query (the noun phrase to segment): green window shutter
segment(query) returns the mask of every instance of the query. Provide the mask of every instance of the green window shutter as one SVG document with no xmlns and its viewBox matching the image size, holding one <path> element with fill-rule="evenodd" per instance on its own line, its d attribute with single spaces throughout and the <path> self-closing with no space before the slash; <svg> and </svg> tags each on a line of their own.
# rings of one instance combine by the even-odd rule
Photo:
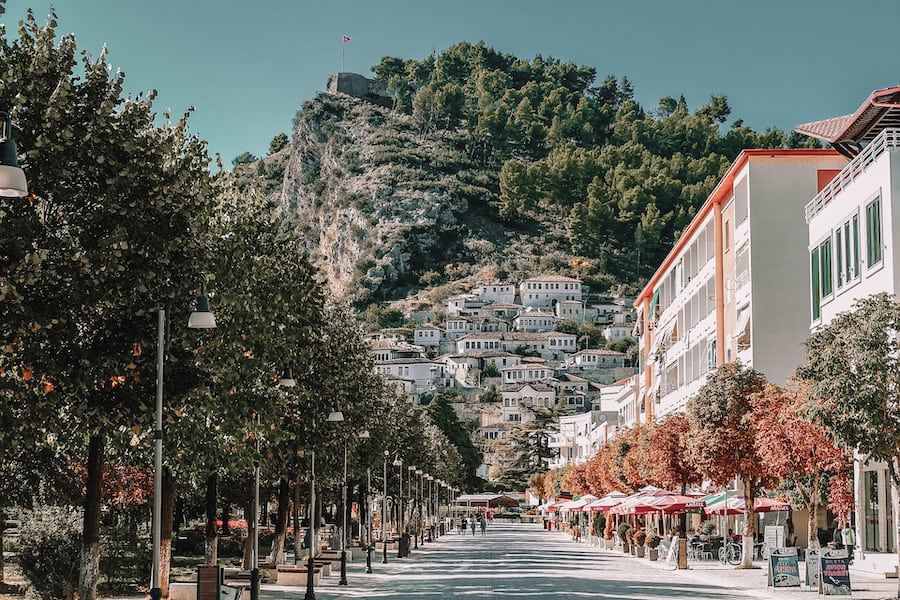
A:
<svg viewBox="0 0 900 600">
<path fill-rule="evenodd" d="M 811 277 L 811 298 L 812 318 L 814 321 L 819 319 L 821 315 L 820 308 L 820 303 L 821 299 L 820 292 L 820 276 L 819 253 L 819 248 L 814 248 L 811 253 L 811 265 L 810 269 Z"/>
<path fill-rule="evenodd" d="M 871 203 L 866 208 L 867 249 L 867 266 L 871 267 L 880 262 L 882 257 L 881 224 L 880 197 Z"/>
<path fill-rule="evenodd" d="M 854 215 L 852 219 L 852 226 L 853 264 L 853 270 L 852 275 L 854 279 L 860 276 L 860 255 L 859 232 L 859 220 L 858 215 Z"/>
<path fill-rule="evenodd" d="M 830 239 L 823 242 L 820 246 L 821 282 L 821 297 L 823 298 L 832 294 L 833 290 L 832 252 L 832 243 Z"/>
</svg>

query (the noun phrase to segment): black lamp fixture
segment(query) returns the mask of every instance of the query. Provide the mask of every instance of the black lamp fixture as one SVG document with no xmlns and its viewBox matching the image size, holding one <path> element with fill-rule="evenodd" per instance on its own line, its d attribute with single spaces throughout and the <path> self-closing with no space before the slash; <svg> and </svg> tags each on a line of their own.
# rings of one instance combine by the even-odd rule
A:
<svg viewBox="0 0 900 600">
<path fill-rule="evenodd" d="M 296 381 L 293 376 L 292 370 L 289 366 L 285 371 L 283 371 L 279 377 L 278 382 L 279 387 L 296 387 Z"/>
<path fill-rule="evenodd" d="M 209 300 L 204 282 L 201 293 L 197 298 L 194 311 L 190 315 L 188 323 L 188 328 L 199 329 L 211 329 L 216 327 L 215 315 L 211 312 L 209 305 Z"/>
<path fill-rule="evenodd" d="M 23 170 L 18 166 L 17 147 L 12 134 L 12 125 L 9 113 L 0 111 L 0 196 L 7 197 L 28 197 L 27 181 Z"/>
</svg>

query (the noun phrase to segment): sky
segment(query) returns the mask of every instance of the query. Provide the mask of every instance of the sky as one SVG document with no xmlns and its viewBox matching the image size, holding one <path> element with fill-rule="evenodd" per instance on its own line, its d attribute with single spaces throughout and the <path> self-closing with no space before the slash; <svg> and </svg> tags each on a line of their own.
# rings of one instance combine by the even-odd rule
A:
<svg viewBox="0 0 900 600">
<path fill-rule="evenodd" d="M 771 126 L 788 131 L 798 124 L 854 112 L 873 90 L 900 84 L 900 53 L 891 48 L 900 14 L 898 0 L 548 0 L 242 0 L 54 0 L 60 34 L 74 33 L 80 49 L 96 57 L 106 45 L 109 64 L 125 72 L 127 92 L 158 90 L 157 112 L 168 108 L 176 117 L 193 105 L 190 129 L 208 142 L 210 154 L 220 153 L 227 169 L 234 157 L 245 151 L 264 157 L 272 137 L 282 132 L 290 135 L 293 118 L 304 102 L 324 90 L 328 74 L 342 70 L 368 75 L 384 56 L 421 59 L 463 41 L 482 42 L 500 52 L 528 59 L 540 55 L 595 68 L 599 82 L 608 75 L 630 78 L 638 101 L 647 109 L 655 109 L 661 97 L 684 95 L 691 111 L 705 104 L 713 93 L 726 95 L 733 110 L 729 122 L 739 118 L 758 131 Z M 6 14 L 0 16 L 9 40 L 30 6 L 42 24 L 51 10 L 50 0 L 6 0 Z"/>
</svg>

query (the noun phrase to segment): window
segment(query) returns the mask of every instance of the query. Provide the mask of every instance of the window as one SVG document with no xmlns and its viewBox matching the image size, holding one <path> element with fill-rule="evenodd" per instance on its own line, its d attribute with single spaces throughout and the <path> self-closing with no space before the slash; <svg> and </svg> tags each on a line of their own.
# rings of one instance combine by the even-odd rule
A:
<svg viewBox="0 0 900 600">
<path fill-rule="evenodd" d="M 822 242 L 820 246 L 821 280 L 821 297 L 824 298 L 832 294 L 833 290 L 832 261 L 832 242 L 830 238 Z"/>
<path fill-rule="evenodd" d="M 866 206 L 867 259 L 867 266 L 872 267 L 881 261 L 882 257 L 882 234 L 880 196 Z"/>
<path fill-rule="evenodd" d="M 820 285 L 820 273 L 819 248 L 814 248 L 811 253 L 810 273 L 811 275 L 811 308 L 812 318 L 814 321 L 819 319 L 821 315 L 820 306 L 821 306 Z"/>
<path fill-rule="evenodd" d="M 837 277 L 836 284 L 837 288 L 840 289 L 844 282 L 844 276 L 845 276 L 843 255 L 844 245 L 842 241 L 843 230 L 840 228 L 835 231 L 835 260 Z"/>
</svg>

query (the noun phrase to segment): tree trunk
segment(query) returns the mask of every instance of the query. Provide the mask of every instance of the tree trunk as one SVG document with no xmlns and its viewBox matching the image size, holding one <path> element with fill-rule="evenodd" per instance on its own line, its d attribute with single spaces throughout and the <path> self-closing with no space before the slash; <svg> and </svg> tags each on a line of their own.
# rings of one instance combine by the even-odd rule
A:
<svg viewBox="0 0 900 600">
<path fill-rule="evenodd" d="M 808 531 L 808 546 L 811 550 L 819 548 L 819 543 L 817 534 L 819 494 L 819 471 L 815 470 L 813 474 L 813 485 L 811 497 L 809 504 Z"/>
<path fill-rule="evenodd" d="M 81 600 L 96 600 L 99 575 L 101 497 L 105 439 L 102 433 L 95 433 L 90 436 L 88 449 L 86 488 L 84 508 L 82 546 L 79 576 L 79 596 Z"/>
<path fill-rule="evenodd" d="M 4 505 L 0 504 L 0 584 L 4 584 L 5 574 L 4 575 L 5 567 L 5 563 L 3 555 L 4 549 L 3 539 L 5 520 L 3 517 L 3 506 Z"/>
<path fill-rule="evenodd" d="M 754 508 L 756 487 L 751 479 L 744 479 L 745 517 L 745 529 L 742 542 L 743 552 L 742 562 L 739 568 L 753 568 L 753 553 L 756 536 L 755 507 Z"/>
<path fill-rule="evenodd" d="M 281 477 L 279 484 L 278 502 L 273 542 L 270 557 L 270 562 L 275 565 L 282 564 L 285 562 L 284 554 L 286 531 L 290 505 L 290 488 L 289 483 L 285 477 Z"/>
<path fill-rule="evenodd" d="M 688 569 L 687 552 L 687 512 L 681 512 L 679 519 L 679 526 L 678 569 Z M 686 485 L 682 484 L 682 495 L 686 495 Z"/>
<path fill-rule="evenodd" d="M 208 475 L 207 482 L 205 504 L 206 514 L 205 537 L 205 559 L 207 565 L 213 565 L 217 564 L 217 543 L 218 539 L 216 518 L 217 490 L 218 475 L 215 473 Z"/>
<path fill-rule="evenodd" d="M 160 530 L 160 587 L 163 599 L 169 597 L 169 580 L 172 550 L 172 537 L 174 521 L 175 494 L 174 489 L 174 478 L 168 467 L 164 467 L 162 481 L 162 506 Z"/>
<path fill-rule="evenodd" d="M 298 476 L 295 482 L 294 491 L 293 514 L 294 546 L 294 556 L 295 563 L 299 563 L 302 551 L 303 536 L 301 534 L 300 520 L 301 506 L 301 499 L 300 486 L 301 482 Z"/>
</svg>

